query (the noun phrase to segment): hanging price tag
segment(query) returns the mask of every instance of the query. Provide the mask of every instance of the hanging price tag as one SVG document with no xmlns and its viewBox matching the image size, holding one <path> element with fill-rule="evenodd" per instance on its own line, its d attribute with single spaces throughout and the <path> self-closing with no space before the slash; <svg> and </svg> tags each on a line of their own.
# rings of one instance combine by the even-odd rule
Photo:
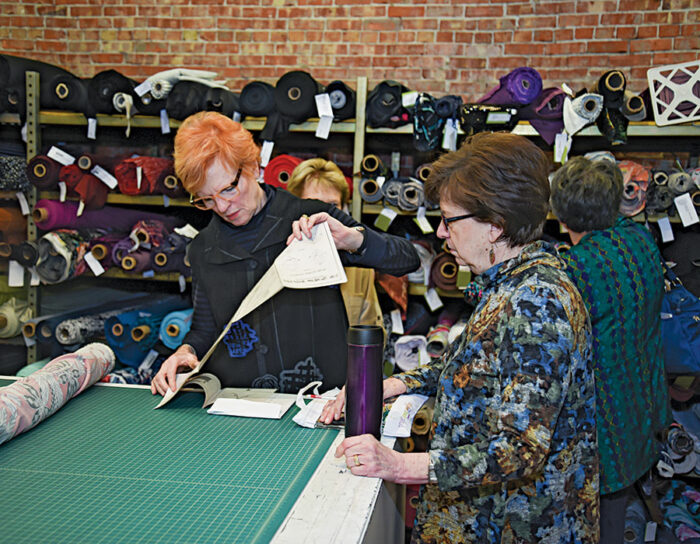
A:
<svg viewBox="0 0 700 544">
<path fill-rule="evenodd" d="M 668 216 L 662 216 L 657 222 L 661 232 L 662 242 L 666 243 L 674 241 L 674 236 L 672 227 Z"/>
<path fill-rule="evenodd" d="M 237 111 L 234 111 L 232 117 L 232 119 L 236 122 L 240 123 L 241 121 L 241 113 Z"/>
<path fill-rule="evenodd" d="M 8 267 L 8 287 L 24 287 L 24 276 L 25 274 L 24 267 L 15 260 L 9 260 Z"/>
<path fill-rule="evenodd" d="M 27 216 L 30 212 L 28 203 L 25 196 L 23 192 L 20 191 L 16 193 L 16 196 L 19 204 L 22 215 Z"/>
<path fill-rule="evenodd" d="M 87 123 L 87 138 L 90 139 L 96 139 L 97 119 L 95 118 L 88 118 Z"/>
<path fill-rule="evenodd" d="M 30 273 L 30 286 L 38 286 L 40 283 L 40 278 L 36 269 L 34 266 L 29 269 Z"/>
<path fill-rule="evenodd" d="M 396 211 L 389 208 L 384 208 L 377 217 L 374 222 L 374 226 L 379 229 L 386 232 L 388 229 L 391 223 L 395 218 L 398 215 Z"/>
<path fill-rule="evenodd" d="M 134 88 L 134 92 L 140 97 L 151 91 L 152 88 L 149 80 L 146 80 Z"/>
<path fill-rule="evenodd" d="M 178 280 L 179 288 L 181 293 L 185 291 L 186 285 L 186 279 L 181 273 L 178 278 Z"/>
<path fill-rule="evenodd" d="M 378 184 L 379 189 L 381 189 L 386 180 L 385 176 L 378 176 L 376 180 L 377 186 Z"/>
<path fill-rule="evenodd" d="M 59 194 L 59 201 L 61 202 L 65 202 L 66 198 L 67 188 L 65 182 L 60 181 L 58 182 Z"/>
<path fill-rule="evenodd" d="M 401 155 L 399 151 L 397 151 L 391 153 L 391 170 L 395 178 L 399 176 Z"/>
<path fill-rule="evenodd" d="M 64 166 L 73 164 L 77 160 L 73 156 L 62 150 L 54 146 L 52 146 L 47 153 L 47 156 L 58 162 Z"/>
<path fill-rule="evenodd" d="M 681 219 L 683 226 L 686 227 L 699 222 L 700 220 L 696 211 L 689 193 L 685 193 L 674 198 L 674 203 Z"/>
<path fill-rule="evenodd" d="M 451 118 L 446 120 L 445 126 L 443 131 L 442 148 L 446 150 L 452 151 L 456 150 L 457 146 L 458 126 L 458 122 L 455 118 Z"/>
<path fill-rule="evenodd" d="M 91 173 L 94 175 L 104 183 L 111 189 L 115 189 L 118 184 L 117 179 L 111 174 L 98 165 L 96 165 L 91 169 Z"/>
<path fill-rule="evenodd" d="M 459 289 L 464 289 L 470 283 L 471 279 L 471 271 L 469 267 L 465 266 L 459 266 L 456 281 L 456 287 Z"/>
<path fill-rule="evenodd" d="M 261 167 L 263 168 L 267 166 L 271 157 L 272 151 L 274 147 L 274 141 L 265 140 L 263 144 L 261 152 Z"/>
<path fill-rule="evenodd" d="M 430 308 L 431 312 L 436 310 L 444 305 L 440 297 L 435 288 L 430 288 L 425 292 L 424 297 Z"/>
<path fill-rule="evenodd" d="M 423 234 L 429 234 L 435 232 L 432 226 L 427 219 L 426 214 L 426 207 L 422 206 L 418 208 L 416 216 L 412 219 L 418 226 L 421 230 Z"/>
<path fill-rule="evenodd" d="M 161 109 L 160 112 L 160 118 L 161 130 L 162 134 L 168 134 L 170 133 L 170 129 L 169 120 L 166 109 Z"/>
<path fill-rule="evenodd" d="M 403 325 L 401 317 L 401 313 L 399 309 L 393 309 L 390 314 L 392 324 L 392 328 L 391 332 L 402 335 L 404 331 Z"/>
<path fill-rule="evenodd" d="M 98 276 L 104 273 L 105 271 L 99 260 L 97 260 L 91 251 L 85 254 L 84 259 L 86 263 L 95 276 Z"/>
<path fill-rule="evenodd" d="M 329 93 L 315 94 L 315 99 L 319 121 L 315 135 L 319 138 L 323 139 L 327 139 L 329 135 L 334 116 L 331 104 Z"/>
</svg>

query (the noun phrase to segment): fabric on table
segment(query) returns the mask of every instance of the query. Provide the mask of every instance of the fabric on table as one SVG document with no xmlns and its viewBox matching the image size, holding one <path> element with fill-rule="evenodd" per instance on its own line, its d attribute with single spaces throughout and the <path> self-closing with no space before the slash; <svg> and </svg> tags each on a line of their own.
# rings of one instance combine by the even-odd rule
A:
<svg viewBox="0 0 700 544">
<path fill-rule="evenodd" d="M 440 144 L 443 128 L 445 122 L 444 118 L 437 114 L 435 99 L 427 93 L 419 93 L 413 108 L 413 144 L 416 150 L 424 152 L 431 150 L 437 149 Z"/>
<path fill-rule="evenodd" d="M 8 338 L 16 336 L 20 334 L 23 323 L 32 318 L 33 313 L 29 304 L 25 301 L 12 297 L 7 301 L 0 305 L 0 338 Z"/>
<path fill-rule="evenodd" d="M 642 121 L 646 118 L 647 114 L 644 102 L 642 98 L 628 90 L 625 90 L 624 95 L 624 100 L 620 110 L 622 113 L 628 120 L 637 122 Z"/>
<path fill-rule="evenodd" d="M 102 71 L 94 75 L 87 83 L 87 89 L 88 99 L 94 111 L 98 113 L 110 114 L 120 112 L 115 108 L 113 100 L 115 94 L 120 93 L 130 94 L 137 83 L 133 80 L 123 75 L 117 71 L 112 69 Z"/>
<path fill-rule="evenodd" d="M 0 389 L 0 443 L 4 443 L 15 436 L 32 428 L 52 415 L 71 399 L 98 381 L 114 367 L 114 354 L 108 346 L 94 343 L 83 347 L 73 353 L 63 355 L 51 361 L 42 368 L 28 376 Z"/>
<path fill-rule="evenodd" d="M 427 344 L 426 337 L 421 335 L 405 335 L 398 338 L 394 346 L 394 354 L 396 366 L 403 371 L 413 370 L 419 366 L 421 362 L 420 357 L 420 352 L 425 351 Z"/>
<path fill-rule="evenodd" d="M 563 119 L 566 132 L 571 135 L 575 134 L 584 127 L 596 121 L 603 108 L 603 96 L 595 93 L 583 93 L 574 98 L 565 97 L 563 107 Z"/>
<path fill-rule="evenodd" d="M 189 330 L 191 325 L 193 309 L 189 309 L 168 313 L 161 323 L 159 331 L 159 339 L 165 346 L 173 350 L 178 348 L 182 343 L 185 336 Z"/>
<path fill-rule="evenodd" d="M 423 183 L 413 178 L 409 178 L 406 182 L 402 184 L 398 198 L 398 206 L 401 210 L 408 211 L 416 211 L 419 207 L 424 205 L 425 200 Z"/>
<path fill-rule="evenodd" d="M 435 105 L 435 110 L 438 115 L 444 119 L 455 118 L 457 117 L 463 103 L 461 96 L 453 95 L 447 95 L 436 100 Z"/>
<path fill-rule="evenodd" d="M 37 189 L 44 190 L 56 190 L 59 179 L 59 175 L 62 165 L 56 161 L 45 155 L 37 155 L 27 162 L 27 178 Z"/>
<path fill-rule="evenodd" d="M 457 280 L 458 266 L 454 257 L 451 253 L 444 252 L 437 255 L 431 266 L 430 278 L 433 285 L 444 290 L 455 290 Z"/>
<path fill-rule="evenodd" d="M 355 91 L 342 81 L 336 80 L 329 83 L 326 87 L 326 91 L 329 95 L 335 121 L 340 121 L 354 117 L 356 109 L 356 95 Z"/>
<path fill-rule="evenodd" d="M 385 176 L 388 172 L 388 168 L 385 166 L 380 157 L 374 154 L 369 154 L 364 156 L 361 162 L 361 172 L 363 177 L 375 179 L 380 176 Z"/>
<path fill-rule="evenodd" d="M 536 99 L 542 90 L 542 78 L 537 70 L 527 67 L 518 67 L 499 79 L 499 84 L 484 95 L 476 102 L 482 104 L 503 105 L 523 105 L 528 104 Z"/>
<path fill-rule="evenodd" d="M 629 121 L 619 110 L 604 107 L 601 113 L 596 120 L 596 124 L 602 135 L 613 145 L 620 145 L 626 143 L 627 139 L 627 128 Z"/>
<path fill-rule="evenodd" d="M 556 134 L 560 133 L 564 129 L 563 114 L 564 101 L 566 94 L 560 87 L 551 87 L 542 90 L 538 96 L 534 100 L 519 111 L 519 115 L 520 119 L 529 120 L 531 125 L 537 130 L 540 135 L 548 145 L 553 145 Z"/>
<path fill-rule="evenodd" d="M 404 185 L 408 180 L 408 178 L 393 178 L 388 180 L 383 184 L 382 189 L 385 203 L 395 206 L 398 206 L 399 199 Z"/>
<path fill-rule="evenodd" d="M 649 170 L 642 165 L 633 161 L 628 160 L 624 160 L 617 163 L 623 174 L 623 192 L 620 207 L 620 213 L 629 217 L 633 216 L 641 212 L 646 205 L 646 194 L 651 178 L 651 174 Z"/>
<path fill-rule="evenodd" d="M 174 84 L 171 91 L 167 94 L 166 109 L 169 117 L 178 120 L 183 120 L 197 112 L 206 111 L 206 97 L 210 87 L 199 82 L 195 81 L 183 80 Z"/>
<path fill-rule="evenodd" d="M 0 191 L 20 191 L 25 192 L 31 187 L 27 176 L 27 162 L 25 157 L 14 156 L 10 155 L 0 155 Z"/>
<path fill-rule="evenodd" d="M 2 241 L 14 243 L 18 243 L 26 237 L 27 227 L 26 220 L 18 206 L 4 207 L 0 207 L 0 232 Z"/>
<path fill-rule="evenodd" d="M 626 76 L 619 70 L 611 70 L 604 73 L 592 87 L 591 92 L 603 95 L 604 107 L 609 110 L 612 109 L 616 110 L 621 108 L 624 103 L 626 83 Z"/>
<path fill-rule="evenodd" d="M 374 87 L 369 93 L 367 97 L 366 112 L 367 125 L 372 128 L 386 127 L 393 128 L 409 123 L 411 119 L 408 110 L 402 105 L 402 94 L 408 92 L 408 88 L 400 83 L 390 80 L 384 80 Z"/>
<path fill-rule="evenodd" d="M 33 215 L 37 227 L 45 231 L 60 228 L 74 228 L 78 229 L 91 228 L 98 228 L 106 226 L 118 231 L 130 231 L 134 224 L 143 219 L 152 219 L 161 221 L 170 228 L 183 224 L 180 219 L 162 214 L 112 206 L 106 206 L 100 210 L 85 210 L 80 217 L 76 216 L 79 203 L 71 201 L 61 202 L 53 200 L 41 199 L 35 205 Z"/>
<path fill-rule="evenodd" d="M 292 171 L 302 162 L 302 159 L 286 154 L 281 154 L 271 159 L 264 170 L 264 180 L 266 184 L 286 189 L 288 183 L 291 178 Z"/>
<path fill-rule="evenodd" d="M 102 382 L 111 383 L 149 385 L 152 379 L 159 370 L 163 363 L 168 357 L 160 354 L 154 358 L 146 358 L 137 368 L 129 367 L 125 367 L 114 370 L 103 377 Z"/>
<path fill-rule="evenodd" d="M 678 172 L 674 172 L 669 175 L 667 185 L 670 190 L 677 196 L 690 191 L 694 186 L 691 176 L 687 172 L 682 171 Z"/>
<path fill-rule="evenodd" d="M 375 203 L 381 200 L 384 196 L 381 188 L 375 179 L 369 178 L 361 179 L 360 186 L 360 195 L 363 201 L 369 203 Z"/>
<path fill-rule="evenodd" d="M 459 114 L 460 126 L 467 135 L 472 135 L 479 132 L 488 131 L 512 131 L 517 124 L 519 117 L 517 108 L 505 106 L 485 104 L 464 104 L 460 110 Z"/>
<path fill-rule="evenodd" d="M 228 117 L 233 117 L 236 112 L 240 112 L 240 94 L 224 88 L 218 87 L 209 87 L 204 99 L 204 106 L 207 111 L 217 111 Z"/>
<path fill-rule="evenodd" d="M 152 194 L 157 192 L 157 181 L 164 171 L 169 171 L 172 167 L 172 159 L 157 157 L 138 156 L 122 160 L 115 166 L 114 173 L 117 180 L 120 192 L 129 195 Z M 137 170 L 140 166 L 142 172 L 140 188 L 138 184 Z"/>
<path fill-rule="evenodd" d="M 36 272 L 43 283 L 48 284 L 59 283 L 83 273 L 86 267 L 83 259 L 88 247 L 88 240 L 83 233 L 72 229 L 59 229 L 45 234 L 38 242 L 39 257 L 36 264 Z"/>
<path fill-rule="evenodd" d="M 270 115 L 276 108 L 274 92 L 275 87 L 268 83 L 260 81 L 253 81 L 248 83 L 241 89 L 240 102 L 241 113 L 248 116 L 259 117 L 265 117 Z"/>
</svg>

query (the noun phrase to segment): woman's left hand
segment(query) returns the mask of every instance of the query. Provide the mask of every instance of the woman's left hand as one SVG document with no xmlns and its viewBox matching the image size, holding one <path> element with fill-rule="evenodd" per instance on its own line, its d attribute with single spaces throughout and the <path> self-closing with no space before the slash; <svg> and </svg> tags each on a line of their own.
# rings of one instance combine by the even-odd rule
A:
<svg viewBox="0 0 700 544">
<path fill-rule="evenodd" d="M 401 454 L 383 445 L 373 436 L 369 434 L 345 438 L 335 451 L 335 458 L 345 455 L 346 465 L 354 475 L 380 478 L 390 481 L 398 481 L 401 465 Z"/>
<path fill-rule="evenodd" d="M 353 227 L 348 227 L 338 220 L 325 212 L 321 212 L 309 216 L 303 215 L 297 220 L 292 223 L 292 232 L 286 242 L 288 246 L 294 239 L 301 240 L 302 234 L 309 238 L 311 237 L 311 229 L 314 225 L 326 222 L 328 225 L 336 247 L 339 250 L 353 251 L 358 249 L 362 244 L 364 238 L 363 234 Z"/>
</svg>

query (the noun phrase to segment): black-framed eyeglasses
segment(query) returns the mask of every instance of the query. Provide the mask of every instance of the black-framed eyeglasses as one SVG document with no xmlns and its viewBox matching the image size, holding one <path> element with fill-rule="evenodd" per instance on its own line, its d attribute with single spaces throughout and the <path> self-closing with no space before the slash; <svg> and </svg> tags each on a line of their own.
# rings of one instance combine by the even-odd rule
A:
<svg viewBox="0 0 700 544">
<path fill-rule="evenodd" d="M 232 181 L 230 185 L 222 189 L 213 195 L 202 197 L 195 197 L 194 195 L 190 195 L 190 203 L 199 209 L 206 210 L 214 209 L 216 200 L 220 198 L 226 201 L 232 200 L 238 194 L 238 189 L 237 189 L 242 171 L 242 166 L 240 166 L 233 181 Z"/>
<path fill-rule="evenodd" d="M 473 213 L 469 213 L 471 214 L 466 214 L 457 216 L 449 217 L 444 216 L 444 214 L 441 214 L 441 219 L 446 229 L 448 229 L 450 224 L 456 221 L 469 218 L 477 216 Z"/>
</svg>

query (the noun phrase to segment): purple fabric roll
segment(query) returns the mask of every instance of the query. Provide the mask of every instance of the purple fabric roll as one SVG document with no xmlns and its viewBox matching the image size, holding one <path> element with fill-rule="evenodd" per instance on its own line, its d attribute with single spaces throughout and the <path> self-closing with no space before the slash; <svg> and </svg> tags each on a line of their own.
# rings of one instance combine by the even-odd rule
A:
<svg viewBox="0 0 700 544">
<path fill-rule="evenodd" d="M 128 231 L 139 221 L 148 219 L 162 221 L 169 229 L 181 225 L 182 221 L 176 218 L 157 213 L 110 206 L 106 206 L 99 210 L 84 210 L 81 216 L 77 217 L 78 203 L 73 201 L 62 202 L 42 199 L 35 206 L 35 211 L 41 209 L 46 211 L 47 217 L 36 221 L 37 227 L 43 230 L 51 230 L 59 228 L 100 228 L 106 225 L 115 230 Z M 40 213 L 34 215 L 36 220 Z"/>
<path fill-rule="evenodd" d="M 477 101 L 477 103 L 499 105 L 525 105 L 535 100 L 542 90 L 542 80 L 540 74 L 534 69 L 527 67 L 521 67 L 515 69 L 506 75 L 500 78 L 499 84 Z"/>
<path fill-rule="evenodd" d="M 112 246 L 111 257 L 112 262 L 116 265 L 121 265 L 121 262 L 124 257 L 129 254 L 129 252 L 134 246 L 134 241 L 127 237 L 125 237 L 118 241 Z"/>
<path fill-rule="evenodd" d="M 122 258 L 121 262 L 121 266 L 125 271 L 135 273 L 142 272 L 150 267 L 150 250 L 139 249 L 139 250 L 129 253 Z"/>
<path fill-rule="evenodd" d="M 564 99 L 566 95 L 562 89 L 555 87 L 544 89 L 536 99 L 526 107 L 520 110 L 520 119 L 529 120 L 531 125 L 536 129 L 548 145 L 553 145 L 556 134 L 561 132 L 564 128 L 563 117 L 563 109 Z"/>
<path fill-rule="evenodd" d="M 383 353 L 383 331 L 381 327 L 364 325 L 350 327 L 348 331 L 348 354 L 347 367 L 345 433 L 346 437 L 364 434 L 372 434 L 379 440 L 381 423 L 383 400 L 382 365 Z"/>
</svg>

